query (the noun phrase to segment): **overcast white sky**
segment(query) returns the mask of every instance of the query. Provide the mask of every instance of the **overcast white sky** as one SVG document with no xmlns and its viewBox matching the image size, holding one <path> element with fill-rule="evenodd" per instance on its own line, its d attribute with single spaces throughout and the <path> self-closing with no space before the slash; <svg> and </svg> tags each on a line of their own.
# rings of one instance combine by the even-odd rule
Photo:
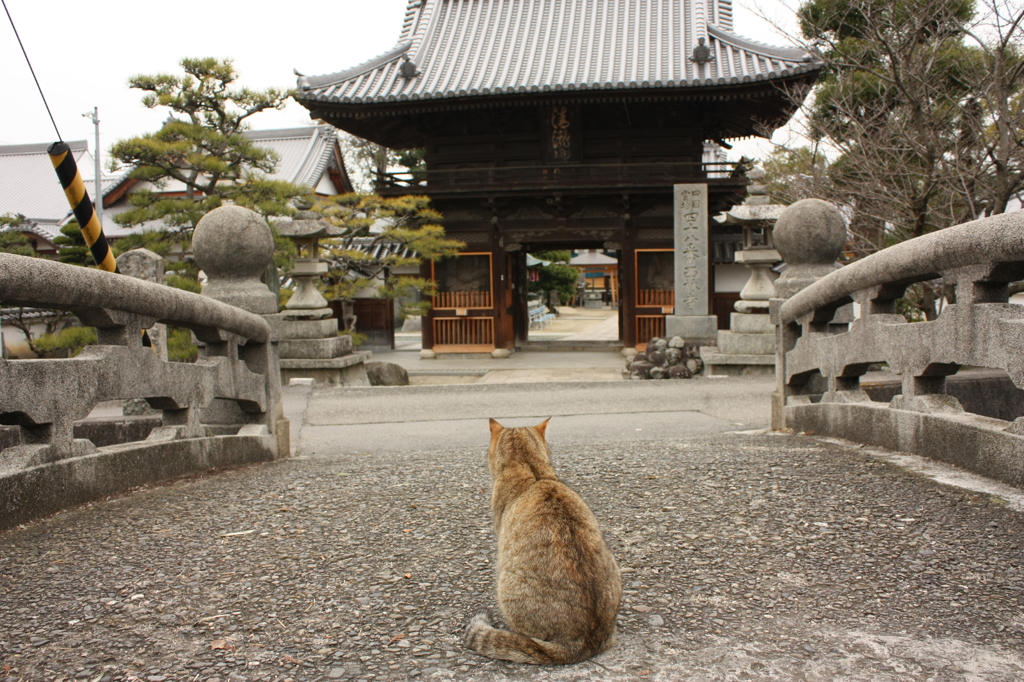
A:
<svg viewBox="0 0 1024 682">
<path fill-rule="evenodd" d="M 179 0 L 167 3 L 115 0 L 4 0 L 19 32 L 64 140 L 87 140 L 93 150 L 94 129 L 91 121 L 81 115 L 98 106 L 101 125 L 101 147 L 107 150 L 114 141 L 156 130 L 167 115 L 167 109 L 148 110 L 140 103 L 141 93 L 126 86 L 129 78 L 135 74 L 179 73 L 177 63 L 183 56 L 232 58 L 244 85 L 255 88 L 294 88 L 293 68 L 312 76 L 350 68 L 395 46 L 408 0 L 342 0 L 282 3 L 230 0 Z M 57 139 L 6 14 L 0 14 L 0 144 L 50 143 Z M 758 8 L 781 25 L 794 26 L 793 14 L 782 0 L 734 0 L 735 29 L 738 34 L 769 44 L 787 45 L 789 41 L 757 16 Z M 299 126 L 309 122 L 308 112 L 296 103 L 289 103 L 286 109 L 252 117 L 253 128 L 265 129 Z M 751 145 L 741 144 L 734 152 L 751 153 Z"/>
</svg>

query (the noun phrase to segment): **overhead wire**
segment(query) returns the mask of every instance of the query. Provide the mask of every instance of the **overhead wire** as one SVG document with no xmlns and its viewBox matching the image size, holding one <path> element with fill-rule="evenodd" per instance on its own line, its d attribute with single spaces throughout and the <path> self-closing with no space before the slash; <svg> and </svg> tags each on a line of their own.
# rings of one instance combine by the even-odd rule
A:
<svg viewBox="0 0 1024 682">
<path fill-rule="evenodd" d="M 22 51 L 45 107 L 58 138 L 58 141 L 63 141 L 60 133 L 43 91 L 35 72 L 30 59 L 18 32 L 14 21 L 6 4 L 6 0 L 0 0 L 7 15 L 19 45 Z"/>
</svg>

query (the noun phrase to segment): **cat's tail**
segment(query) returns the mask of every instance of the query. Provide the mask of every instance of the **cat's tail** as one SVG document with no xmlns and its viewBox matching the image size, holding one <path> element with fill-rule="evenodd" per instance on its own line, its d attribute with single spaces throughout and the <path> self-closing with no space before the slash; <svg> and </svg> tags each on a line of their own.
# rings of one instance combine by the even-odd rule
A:
<svg viewBox="0 0 1024 682">
<path fill-rule="evenodd" d="M 559 643 L 539 640 L 504 630 L 497 629 L 492 626 L 490 613 L 485 610 L 479 612 L 471 619 L 464 636 L 464 642 L 467 647 L 487 657 L 520 663 L 550 665 L 561 665 L 579 662 L 598 652 L 584 652 L 581 647 L 571 647 Z"/>
</svg>

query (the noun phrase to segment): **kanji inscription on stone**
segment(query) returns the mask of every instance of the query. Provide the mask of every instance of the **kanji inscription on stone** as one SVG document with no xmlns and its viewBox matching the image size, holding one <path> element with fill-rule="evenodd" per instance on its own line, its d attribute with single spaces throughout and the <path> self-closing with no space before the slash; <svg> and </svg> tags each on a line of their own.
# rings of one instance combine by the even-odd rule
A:
<svg viewBox="0 0 1024 682">
<path fill-rule="evenodd" d="M 676 184 L 674 188 L 674 208 L 675 212 L 674 231 L 675 253 L 675 316 L 708 316 L 708 196 L 706 184 Z"/>
</svg>

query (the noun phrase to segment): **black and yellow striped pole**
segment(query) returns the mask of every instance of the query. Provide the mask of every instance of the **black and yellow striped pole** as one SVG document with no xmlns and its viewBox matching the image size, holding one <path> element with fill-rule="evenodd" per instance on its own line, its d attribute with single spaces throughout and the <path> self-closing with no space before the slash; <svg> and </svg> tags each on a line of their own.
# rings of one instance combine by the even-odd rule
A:
<svg viewBox="0 0 1024 682">
<path fill-rule="evenodd" d="M 118 272 L 116 262 L 105 237 L 93 204 L 89 196 L 73 155 L 65 142 L 61 141 L 52 144 L 48 149 L 49 156 L 77 221 L 84 239 L 96 263 L 100 269 L 110 272 Z"/>
<path fill-rule="evenodd" d="M 60 182 L 77 221 L 84 239 L 98 267 L 108 272 L 119 273 L 116 261 L 105 237 L 97 215 L 69 146 L 63 140 L 52 144 L 47 150 Z M 143 346 L 151 347 L 152 343 L 146 330 L 142 330 Z"/>
</svg>

